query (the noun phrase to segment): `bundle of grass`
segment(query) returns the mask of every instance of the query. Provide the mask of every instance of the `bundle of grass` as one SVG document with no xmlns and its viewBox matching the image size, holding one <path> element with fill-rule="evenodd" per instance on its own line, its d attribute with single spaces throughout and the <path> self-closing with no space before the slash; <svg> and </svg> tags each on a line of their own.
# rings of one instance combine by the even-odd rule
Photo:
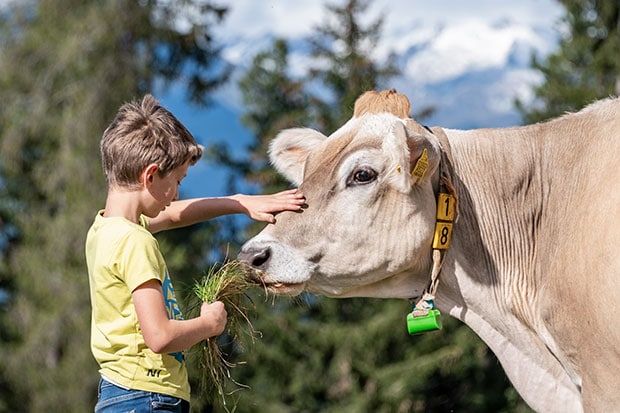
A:
<svg viewBox="0 0 620 413">
<path fill-rule="evenodd" d="M 248 337 L 253 343 L 256 333 L 249 318 L 249 311 L 255 306 L 245 291 L 256 284 L 246 278 L 243 264 L 237 261 L 229 261 L 221 265 L 213 265 L 202 278 L 196 282 L 193 288 L 194 295 L 202 302 L 212 303 L 216 301 L 222 301 L 225 305 L 228 315 L 227 327 L 224 336 L 210 338 L 196 345 L 192 350 L 197 350 L 202 378 L 202 390 L 209 398 L 216 394 L 220 397 L 226 408 L 226 396 L 230 394 L 225 389 L 228 382 L 232 382 L 240 388 L 247 387 L 231 379 L 230 369 L 238 364 L 230 362 L 220 346 L 222 337 L 226 336 L 235 341 L 247 341 Z M 192 308 L 200 308 L 200 302 Z"/>
</svg>

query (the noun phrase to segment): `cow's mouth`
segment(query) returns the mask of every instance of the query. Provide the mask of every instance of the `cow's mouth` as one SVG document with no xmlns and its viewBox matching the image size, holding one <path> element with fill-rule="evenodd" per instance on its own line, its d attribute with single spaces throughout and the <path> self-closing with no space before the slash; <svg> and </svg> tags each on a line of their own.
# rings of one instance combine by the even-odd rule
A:
<svg viewBox="0 0 620 413">
<path fill-rule="evenodd" d="M 266 292 L 281 295 L 298 295 L 305 290 L 305 282 L 300 282 L 298 283 L 292 282 L 271 281 L 267 273 L 259 269 L 252 265 L 245 263 L 245 277 L 255 283 L 256 285 L 264 288 Z"/>
<path fill-rule="evenodd" d="M 248 278 L 252 281 L 258 286 L 263 288 L 266 292 L 275 294 L 280 295 L 299 295 L 305 288 L 305 283 L 298 283 L 276 282 L 266 281 L 264 275 L 260 271 L 248 274 Z"/>
<path fill-rule="evenodd" d="M 281 295 L 298 295 L 303 291 L 305 287 L 305 283 L 294 283 L 272 282 L 268 282 L 260 281 L 259 284 L 263 286 L 266 291 L 276 294 Z"/>
</svg>

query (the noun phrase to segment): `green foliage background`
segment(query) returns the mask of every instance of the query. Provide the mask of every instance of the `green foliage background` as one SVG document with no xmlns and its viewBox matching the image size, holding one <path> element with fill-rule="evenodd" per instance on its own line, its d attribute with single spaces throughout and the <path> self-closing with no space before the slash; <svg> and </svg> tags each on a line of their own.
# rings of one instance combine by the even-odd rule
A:
<svg viewBox="0 0 620 413">
<path fill-rule="evenodd" d="M 90 306 L 83 248 L 86 231 L 105 198 L 105 182 L 101 172 L 98 148 L 100 135 L 122 103 L 148 92 L 163 93 L 171 84 L 185 86 L 188 100 L 205 106 L 213 89 L 227 80 L 230 70 L 221 59 L 212 30 L 226 15 L 226 7 L 209 1 L 25 0 L 0 8 L 0 281 L 0 373 L 0 412 L 36 411 L 91 412 L 96 399 L 97 367 L 89 351 Z M 399 300 L 353 299 L 337 300 L 305 295 L 295 298 L 265 298 L 260 290 L 250 293 L 256 305 L 255 326 L 263 335 L 253 345 L 229 342 L 226 347 L 234 360 L 247 362 L 233 369 L 234 379 L 251 387 L 235 393 L 230 408 L 240 412 L 522 412 L 529 411 L 509 383 L 491 352 L 467 327 L 448 319 L 442 332 L 409 337 L 403 321 L 410 304 Z M 386 88 L 398 70 L 391 58 L 379 64 L 366 57 L 381 35 L 383 18 L 361 25 L 370 0 L 350 0 L 326 5 L 324 22 L 308 40 L 310 56 L 327 64 L 310 68 L 308 78 L 290 78 L 287 39 L 277 39 L 269 49 L 257 51 L 253 64 L 239 83 L 246 108 L 243 121 L 256 137 L 241 158 L 223 144 L 209 148 L 207 161 L 220 163 L 231 171 L 231 193 L 242 182 L 256 186 L 261 192 L 272 192 L 288 186 L 268 165 L 265 148 L 279 129 L 301 125 L 314 127 L 328 134 L 349 118 L 355 98 L 365 90 Z M 566 34 L 557 51 L 544 61 L 532 61 L 546 80 L 536 89 L 537 105 L 529 107 L 517 101 L 527 123 L 542 120 L 618 92 L 620 21 L 617 3 L 588 0 L 564 0 Z M 224 218 L 158 236 L 177 288 L 183 294 L 213 261 L 233 256 L 241 242 L 257 232 L 262 225 L 244 226 L 234 219 Z M 219 400 L 195 392 L 193 411 L 225 411 Z M 191 22 L 187 30 L 180 33 L 173 23 L 179 17 Z M 197 389 L 200 372 L 189 366 L 193 387 Z M 336 39 L 347 46 L 338 53 L 331 47 Z M 312 94 L 317 85 L 330 96 Z"/>
</svg>

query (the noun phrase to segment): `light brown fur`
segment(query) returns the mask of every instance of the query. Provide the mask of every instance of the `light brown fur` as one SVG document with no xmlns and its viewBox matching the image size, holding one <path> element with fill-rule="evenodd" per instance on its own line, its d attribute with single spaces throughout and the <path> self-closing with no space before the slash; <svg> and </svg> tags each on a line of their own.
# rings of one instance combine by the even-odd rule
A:
<svg viewBox="0 0 620 413">
<path fill-rule="evenodd" d="M 373 91 L 366 92 L 357 99 L 354 106 L 354 117 L 360 117 L 366 114 L 390 112 L 402 119 L 406 119 L 410 117 L 411 108 L 409 99 L 404 95 L 400 94 L 394 89 L 379 92 Z"/>
</svg>

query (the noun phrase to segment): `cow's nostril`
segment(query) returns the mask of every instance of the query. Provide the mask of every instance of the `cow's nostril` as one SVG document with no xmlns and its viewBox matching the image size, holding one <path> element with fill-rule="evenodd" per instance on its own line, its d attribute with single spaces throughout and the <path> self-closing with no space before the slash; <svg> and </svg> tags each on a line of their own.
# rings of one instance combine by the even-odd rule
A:
<svg viewBox="0 0 620 413">
<path fill-rule="evenodd" d="M 270 249 L 271 248 L 265 248 L 259 252 L 255 253 L 250 262 L 253 267 L 258 268 L 259 268 L 265 264 L 269 259 L 271 254 Z"/>
<path fill-rule="evenodd" d="M 245 262 L 255 269 L 259 269 L 266 264 L 269 260 L 271 255 L 271 251 L 269 247 L 262 248 L 242 248 L 241 252 L 237 255 L 240 260 Z"/>
</svg>

